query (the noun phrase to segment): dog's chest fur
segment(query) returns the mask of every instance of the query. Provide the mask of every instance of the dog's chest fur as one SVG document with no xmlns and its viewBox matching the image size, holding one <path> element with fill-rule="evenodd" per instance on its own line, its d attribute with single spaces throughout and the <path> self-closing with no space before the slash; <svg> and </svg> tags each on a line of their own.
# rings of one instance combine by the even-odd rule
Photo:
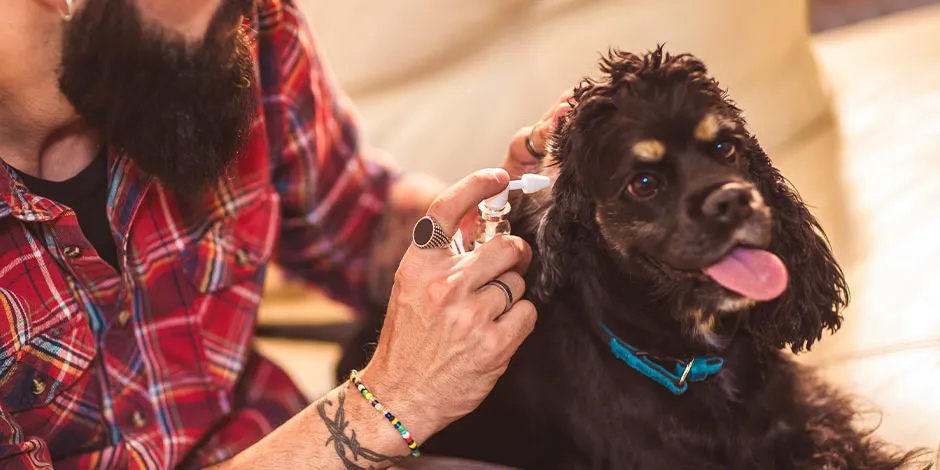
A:
<svg viewBox="0 0 940 470">
<path fill-rule="evenodd" d="M 685 394 L 677 396 L 618 360 L 581 325 L 572 313 L 541 305 L 539 325 L 514 358 L 509 369 L 492 394 L 477 411 L 453 425 L 425 445 L 427 451 L 495 462 L 522 468 L 697 468 L 728 468 L 740 457 L 741 447 L 753 446 L 748 435 L 754 430 L 763 435 L 771 423 L 749 423 L 749 416 L 768 415 L 756 409 L 759 405 L 740 400 L 742 394 L 753 395 L 753 385 L 738 380 L 739 370 L 754 367 L 756 358 L 746 356 L 747 343 L 732 346 L 723 371 L 705 382 L 693 384 Z"/>
</svg>

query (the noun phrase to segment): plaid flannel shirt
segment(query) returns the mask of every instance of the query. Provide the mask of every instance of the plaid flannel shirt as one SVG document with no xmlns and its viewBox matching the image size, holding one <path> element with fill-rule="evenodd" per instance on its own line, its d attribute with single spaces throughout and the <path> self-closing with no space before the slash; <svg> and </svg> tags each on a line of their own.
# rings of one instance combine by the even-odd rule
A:
<svg viewBox="0 0 940 470">
<path fill-rule="evenodd" d="M 361 294 L 371 233 L 384 206 L 391 177 L 389 169 L 362 157 L 355 123 L 333 83 L 293 0 L 259 0 L 255 15 L 245 23 L 255 45 L 257 96 L 261 103 L 245 153 L 225 178 L 195 203 L 183 204 L 145 175 L 125 155 L 110 154 L 108 213 L 123 272 L 119 273 L 99 257 L 83 236 L 71 209 L 30 193 L 10 167 L 0 163 L 0 468 L 152 468 L 197 467 L 224 460 L 253 443 L 306 405 L 302 396 L 282 370 L 253 352 L 252 340 L 266 266 L 270 259 L 350 304 Z"/>
</svg>

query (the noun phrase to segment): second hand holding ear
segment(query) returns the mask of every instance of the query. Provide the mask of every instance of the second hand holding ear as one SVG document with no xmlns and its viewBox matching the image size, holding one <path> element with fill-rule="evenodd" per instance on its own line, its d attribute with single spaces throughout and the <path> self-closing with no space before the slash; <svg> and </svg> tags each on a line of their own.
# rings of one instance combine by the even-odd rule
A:
<svg viewBox="0 0 940 470">
<path fill-rule="evenodd" d="M 571 109 L 569 102 L 574 90 L 569 89 L 561 95 L 554 105 L 546 112 L 536 124 L 522 128 L 511 138 L 508 152 L 504 161 L 503 166 L 514 179 L 526 173 L 537 173 L 544 163 L 543 158 L 547 157 L 547 143 L 559 122 Z"/>
</svg>

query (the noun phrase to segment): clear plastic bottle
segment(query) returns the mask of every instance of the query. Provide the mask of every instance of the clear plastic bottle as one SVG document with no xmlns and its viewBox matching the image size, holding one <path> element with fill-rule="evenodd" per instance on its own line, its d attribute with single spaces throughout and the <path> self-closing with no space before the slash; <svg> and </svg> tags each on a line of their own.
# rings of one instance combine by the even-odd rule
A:
<svg viewBox="0 0 940 470">
<path fill-rule="evenodd" d="M 477 232 L 474 238 L 473 248 L 475 249 L 487 242 L 499 234 L 511 234 L 511 228 L 510 223 L 506 216 L 511 210 L 511 204 L 507 202 L 504 207 L 494 209 L 488 208 L 485 201 L 479 204 L 480 215 L 480 219 L 477 225 Z"/>
</svg>

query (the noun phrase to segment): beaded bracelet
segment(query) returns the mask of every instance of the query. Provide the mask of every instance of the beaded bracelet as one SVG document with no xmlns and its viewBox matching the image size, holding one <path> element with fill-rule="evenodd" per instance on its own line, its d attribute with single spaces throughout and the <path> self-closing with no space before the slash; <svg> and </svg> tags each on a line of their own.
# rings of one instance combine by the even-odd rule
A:
<svg viewBox="0 0 940 470">
<path fill-rule="evenodd" d="M 399 432 L 409 448 L 413 457 L 417 457 L 421 455 L 420 450 L 408 431 L 394 415 L 383 406 L 365 386 L 361 381 L 357 370 L 353 369 L 350 373 L 350 381 L 359 391 L 362 395 L 369 403 L 373 407 L 383 415 L 395 428 Z"/>
</svg>

